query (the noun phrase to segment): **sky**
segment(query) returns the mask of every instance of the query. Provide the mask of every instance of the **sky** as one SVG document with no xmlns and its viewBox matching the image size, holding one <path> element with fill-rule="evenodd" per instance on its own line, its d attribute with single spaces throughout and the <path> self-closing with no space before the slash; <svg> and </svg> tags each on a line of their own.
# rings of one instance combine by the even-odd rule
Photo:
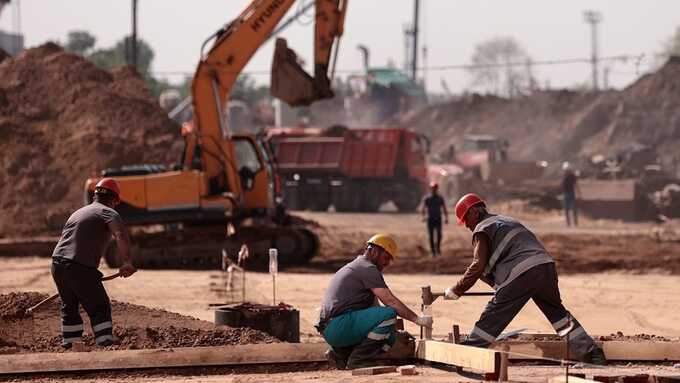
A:
<svg viewBox="0 0 680 383">
<path fill-rule="evenodd" d="M 609 84 L 613 87 L 622 88 L 653 67 L 653 56 L 680 25 L 680 0 L 420 0 L 421 44 L 427 46 L 428 58 L 420 57 L 420 76 L 425 78 L 428 91 L 441 92 L 444 81 L 454 94 L 470 89 L 471 75 L 455 66 L 469 63 L 476 45 L 495 37 L 511 37 L 517 40 L 536 62 L 569 59 L 587 59 L 591 53 L 591 29 L 584 21 L 583 10 L 598 10 L 603 18 L 599 26 L 600 57 L 630 55 L 642 58 L 624 61 L 609 61 L 601 67 L 609 66 Z M 251 0 L 138 0 L 138 35 L 152 46 L 155 52 L 152 72 L 174 82 L 193 73 L 198 61 L 200 47 L 205 38 L 239 14 Z M 97 47 L 109 47 L 131 31 L 131 0 L 13 0 L 14 4 L 7 7 L 0 17 L 0 29 L 6 31 L 22 30 L 28 48 L 49 41 L 65 41 L 70 30 L 87 30 L 97 38 Z M 405 55 L 404 28 L 413 21 L 414 0 L 350 0 L 337 66 L 339 76 L 362 70 L 362 56 L 356 47 L 359 43 L 368 46 L 371 53 L 371 66 L 384 66 L 391 62 L 402 68 Z M 591 64 L 578 63 L 565 65 L 535 65 L 534 72 L 540 85 L 558 88 L 589 84 L 591 77 Z M 304 17 L 282 33 L 292 48 L 309 63 L 312 57 L 313 27 L 311 17 Z M 272 41 L 262 46 L 245 69 L 261 83 L 267 83 L 273 48 Z M 290 10 L 290 14 L 311 0 L 299 0 Z M 16 2 L 19 2 L 20 18 L 16 17 Z"/>
</svg>

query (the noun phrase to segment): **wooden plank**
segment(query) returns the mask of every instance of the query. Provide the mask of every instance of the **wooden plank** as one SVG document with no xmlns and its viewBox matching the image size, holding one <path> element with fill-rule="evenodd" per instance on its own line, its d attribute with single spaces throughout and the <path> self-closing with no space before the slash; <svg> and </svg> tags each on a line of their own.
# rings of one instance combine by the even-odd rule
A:
<svg viewBox="0 0 680 383">
<path fill-rule="evenodd" d="M 140 350 L 98 351 L 86 353 L 67 352 L 63 353 L 47 353 L 0 355 L 0 374 L 9 374 L 35 372 L 81 371 L 90 370 L 110 370 L 136 368 L 153 368 L 199 366 L 216 366 L 279 363 L 318 362 L 327 360 L 324 354 L 328 346 L 324 343 L 311 343 L 303 344 L 281 343 L 230 346 Z"/>
<path fill-rule="evenodd" d="M 602 347 L 608 360 L 615 361 L 680 361 L 680 343 L 676 342 L 637 342 L 615 341 L 595 342 Z M 532 357 L 540 357 L 558 359 L 562 359 L 566 358 L 566 346 L 564 341 L 504 341 L 492 345 L 491 349 L 501 350 L 502 345 L 510 345 L 510 360 L 523 360 L 532 359 Z"/>
<path fill-rule="evenodd" d="M 375 375 L 388 373 L 392 373 L 397 371 L 397 366 L 375 366 L 373 367 L 369 367 L 356 369 L 352 370 L 352 375 L 354 376 L 371 375 Z"/>
<path fill-rule="evenodd" d="M 496 351 L 487 349 L 430 340 L 419 340 L 417 346 L 416 357 L 423 360 L 447 364 L 475 370 L 487 373 L 497 373 L 500 369 L 500 353 Z"/>
<path fill-rule="evenodd" d="M 399 372 L 401 376 L 402 375 L 407 376 L 417 375 L 418 373 L 415 365 L 403 365 L 405 366 L 400 366 L 397 368 L 397 372 Z"/>
<path fill-rule="evenodd" d="M 569 374 L 568 381 L 570 383 L 599 383 L 599 382 L 578 377 L 570 375 Z M 567 379 L 566 379 L 565 375 L 557 375 L 559 376 L 555 376 L 548 379 L 548 383 L 567 383 Z"/>
</svg>

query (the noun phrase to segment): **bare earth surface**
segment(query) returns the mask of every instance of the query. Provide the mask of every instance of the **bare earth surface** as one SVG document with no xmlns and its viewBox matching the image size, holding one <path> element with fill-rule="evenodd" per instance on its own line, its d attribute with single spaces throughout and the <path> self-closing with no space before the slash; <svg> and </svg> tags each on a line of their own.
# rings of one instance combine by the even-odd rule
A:
<svg viewBox="0 0 680 383">
<path fill-rule="evenodd" d="M 560 286 L 565 305 L 593 336 L 607 336 L 621 332 L 625 335 L 651 334 L 671 339 L 680 337 L 680 291 L 680 276 L 670 272 L 660 263 L 658 268 L 582 273 L 561 273 Z M 144 306 L 135 320 L 114 313 L 114 325 L 137 325 L 158 320 L 151 313 L 163 310 L 211 322 L 214 315 L 208 304 L 225 302 L 225 297 L 213 291 L 222 278 L 218 271 L 141 271 L 129 279 L 117 279 L 105 283 L 111 299 L 130 305 Z M 305 217 L 316 220 L 324 226 L 323 242 L 325 251 L 316 262 L 332 261 L 341 265 L 351 259 L 368 235 L 377 231 L 393 232 L 401 241 L 426 248 L 423 226 L 416 215 L 397 215 L 391 214 L 361 215 L 305 213 Z M 625 238 L 650 238 L 651 225 L 588 221 L 578 229 L 563 229 L 559 216 L 527 217 L 527 224 L 543 238 L 558 238 L 553 246 L 546 240 L 547 249 L 553 251 L 554 246 L 572 247 L 585 236 L 599 239 L 596 248 L 611 247 L 611 252 L 630 253 L 629 247 L 640 246 L 633 243 L 627 243 Z M 352 377 L 346 372 L 324 370 L 284 372 L 280 369 L 265 369 L 254 372 L 224 369 L 195 369 L 189 372 L 136 373 L 134 381 L 197 381 L 260 382 L 284 379 L 295 382 L 316 381 L 369 381 L 370 377 Z M 292 272 L 279 273 L 277 280 L 277 300 L 290 304 L 300 310 L 301 320 L 300 328 L 303 341 L 322 342 L 312 326 L 318 314 L 317 308 L 332 274 L 317 265 Z M 32 291 L 51 295 L 55 290 L 49 271 L 49 259 L 32 257 L 0 258 L 0 294 Z M 386 280 L 397 296 L 413 309 L 420 306 L 420 286 L 430 284 L 434 291 L 441 291 L 456 281 L 458 274 L 426 273 L 414 263 L 413 269 L 386 274 Z M 437 300 L 433 306 L 435 319 L 434 338 L 445 338 L 454 323 L 460 325 L 462 333 L 470 330 L 485 304 L 485 298 L 467 297 L 455 302 Z M 272 303 L 272 278 L 267 274 L 249 272 L 246 276 L 246 299 L 253 302 Z M 527 328 L 529 332 L 552 333 L 551 327 L 536 307 L 530 302 L 507 329 Z M 469 256 L 469 232 L 450 224 L 445 231 L 445 257 Z M 380 376 L 380 381 L 436 381 L 471 380 L 454 373 L 423 367 L 419 377 L 400 377 L 394 374 Z M 557 367 L 512 367 L 510 373 L 512 380 L 539 381 L 561 372 Z M 626 374 L 652 370 L 672 374 L 680 371 L 669 366 L 628 366 Z M 54 305 L 43 311 L 44 327 L 58 329 L 59 321 Z M 105 373 L 95 376 L 98 381 L 123 381 L 132 377 L 126 373 Z M 408 261 L 409 257 L 427 257 L 402 250 L 397 264 Z M 654 248 L 650 257 L 677 257 L 677 253 L 654 253 Z M 209 324 L 196 321 L 196 330 L 209 330 Z M 406 322 L 406 330 L 418 335 L 418 327 Z M 329 238 L 337 240 L 334 250 L 328 248 Z M 483 291 L 490 289 L 480 283 L 472 290 Z M 11 308 L 0 307 L 1 313 L 11 313 Z M 102 272 L 106 275 L 114 271 L 103 267 Z M 558 267 L 562 270 L 565 262 L 558 259 Z M 48 381 L 61 380 L 56 377 L 44 377 Z M 87 376 L 67 378 L 89 380 Z M 182 319 L 184 324 L 192 323 L 192 319 Z M 361 221 L 361 230 L 356 229 L 357 221 Z M 457 245 L 460 250 L 450 252 Z"/>
</svg>

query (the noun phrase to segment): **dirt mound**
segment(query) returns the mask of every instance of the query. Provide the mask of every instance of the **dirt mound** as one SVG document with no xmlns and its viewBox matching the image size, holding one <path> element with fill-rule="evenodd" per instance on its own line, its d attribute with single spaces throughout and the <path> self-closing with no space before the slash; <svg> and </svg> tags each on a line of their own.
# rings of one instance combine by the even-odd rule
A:
<svg viewBox="0 0 680 383">
<path fill-rule="evenodd" d="M 96 176 L 101 169 L 136 163 L 173 161 L 177 155 L 169 148 L 178 141 L 177 126 L 171 122 L 149 93 L 139 75 L 129 67 L 111 72 L 101 69 L 79 56 L 65 52 L 52 42 L 25 51 L 16 57 L 5 60 L 0 67 L 0 156 L 0 236 L 25 235 L 44 233 L 50 229 L 57 233 L 72 210 L 82 205 L 84 180 L 91 176 Z"/>
<path fill-rule="evenodd" d="M 452 143 L 459 149 L 464 134 L 492 134 L 509 140 L 509 158 L 514 159 L 559 162 L 566 159 L 573 160 L 595 154 L 613 155 L 622 150 L 628 149 L 633 143 L 658 147 L 665 163 L 671 163 L 680 139 L 680 58 L 671 58 L 659 71 L 643 76 L 623 91 L 589 92 L 560 90 L 556 91 L 539 91 L 527 96 L 511 100 L 490 96 L 471 95 L 441 104 L 429 106 L 406 117 L 402 123 L 428 135 L 432 142 L 432 154 L 445 153 Z"/>
<path fill-rule="evenodd" d="M 19 319 L 25 317 L 26 310 L 48 297 L 44 294 L 35 292 L 12 292 L 12 293 L 0 295 L 0 320 Z"/>
<path fill-rule="evenodd" d="M 278 342 L 277 339 L 263 332 L 247 328 L 229 328 L 225 326 L 216 327 L 213 323 L 171 312 L 122 302 L 112 301 L 112 312 L 114 327 L 114 333 L 121 343 L 106 349 L 143 349 L 156 348 L 214 346 Z M 61 347 L 61 326 L 59 310 L 61 302 L 57 299 L 45 305 L 31 315 L 26 315 L 25 310 L 46 297 L 46 295 L 34 292 L 14 293 L 0 295 L 0 352 L 5 348 L 9 348 L 16 352 L 58 352 L 63 351 Z M 87 345 L 94 346 L 94 341 L 91 332 L 87 315 L 81 311 L 81 316 L 85 322 L 85 334 L 82 341 Z"/>
</svg>

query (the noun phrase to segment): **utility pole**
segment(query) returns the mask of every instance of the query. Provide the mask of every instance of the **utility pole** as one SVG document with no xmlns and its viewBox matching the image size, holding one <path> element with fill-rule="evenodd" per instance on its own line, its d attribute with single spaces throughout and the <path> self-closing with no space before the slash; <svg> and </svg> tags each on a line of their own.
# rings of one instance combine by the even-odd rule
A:
<svg viewBox="0 0 680 383">
<path fill-rule="evenodd" d="M 130 54 L 131 60 L 130 66 L 131 64 L 137 70 L 137 0 L 132 0 L 132 27 L 131 46 L 131 50 Z"/>
<path fill-rule="evenodd" d="M 602 16 L 600 12 L 592 10 L 587 10 L 583 12 L 585 22 L 591 25 L 591 54 L 592 76 L 593 89 L 598 91 L 598 68 L 597 70 L 598 62 L 598 33 L 597 29 L 598 23 L 602 21 Z"/>
<path fill-rule="evenodd" d="M 417 83 L 417 68 L 418 46 L 419 20 L 419 16 L 420 0 L 414 0 L 414 9 L 413 34 L 412 67 L 412 80 Z"/>
</svg>

